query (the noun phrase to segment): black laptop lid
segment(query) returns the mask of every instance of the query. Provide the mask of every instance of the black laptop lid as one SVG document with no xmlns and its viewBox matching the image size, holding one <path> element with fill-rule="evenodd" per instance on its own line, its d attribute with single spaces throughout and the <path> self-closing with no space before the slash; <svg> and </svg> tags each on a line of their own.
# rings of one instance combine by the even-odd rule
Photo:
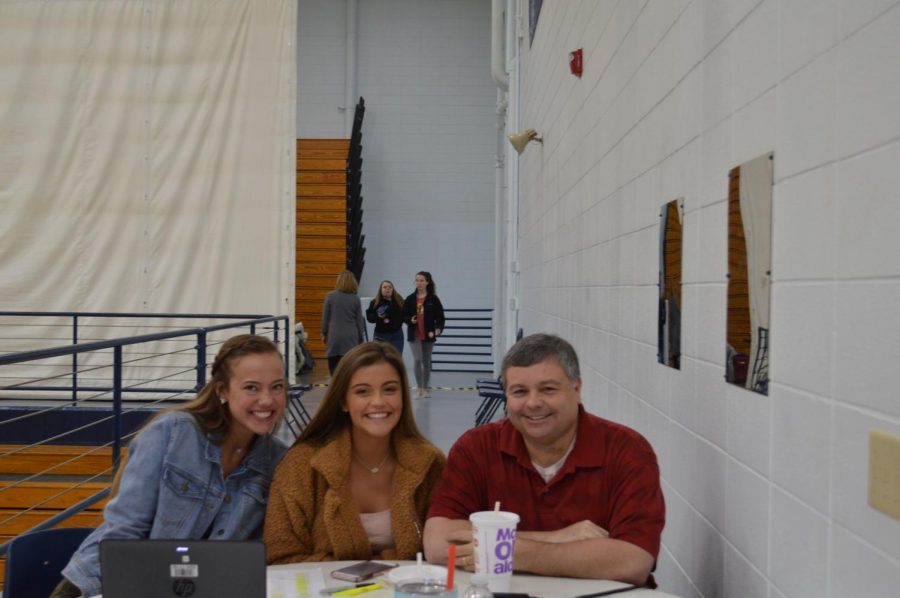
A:
<svg viewBox="0 0 900 598">
<path fill-rule="evenodd" d="M 100 543 L 100 554 L 103 598 L 266 598 L 266 569 L 265 546 L 261 541 L 147 540 L 124 540 L 108 539 Z"/>
</svg>

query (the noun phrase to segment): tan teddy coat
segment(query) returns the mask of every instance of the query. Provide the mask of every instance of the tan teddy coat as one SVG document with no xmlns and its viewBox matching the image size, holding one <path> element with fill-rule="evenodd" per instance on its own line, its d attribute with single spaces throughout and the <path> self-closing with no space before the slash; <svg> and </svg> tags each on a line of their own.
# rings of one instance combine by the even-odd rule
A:
<svg viewBox="0 0 900 598">
<path fill-rule="evenodd" d="M 393 491 L 390 510 L 395 547 L 374 555 L 350 489 L 349 472 L 351 457 L 350 433 L 348 428 L 322 447 L 306 444 L 293 446 L 284 457 L 276 470 L 269 497 L 264 534 L 269 564 L 312 561 L 385 559 L 392 560 L 414 559 L 422 544 L 422 531 L 431 495 L 445 463 L 445 457 L 437 447 L 402 437 L 395 433 L 393 440 L 397 463 L 393 476 Z"/>
</svg>

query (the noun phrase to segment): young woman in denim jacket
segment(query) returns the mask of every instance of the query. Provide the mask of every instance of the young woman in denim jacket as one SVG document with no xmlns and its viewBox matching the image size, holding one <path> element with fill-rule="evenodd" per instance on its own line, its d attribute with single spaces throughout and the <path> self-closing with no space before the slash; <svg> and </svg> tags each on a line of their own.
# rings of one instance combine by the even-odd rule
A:
<svg viewBox="0 0 900 598">
<path fill-rule="evenodd" d="M 261 537 L 270 482 L 275 466 L 287 448 L 270 435 L 283 414 L 285 403 L 284 363 L 276 346 L 265 337 L 241 334 L 228 340 L 221 347 L 212 366 L 212 378 L 194 400 L 152 418 L 130 443 L 128 458 L 114 480 L 111 499 L 104 510 L 104 522 L 86 538 L 63 571 L 64 578 L 50 598 L 92 596 L 101 593 L 99 542 L 109 538 L 124 538 L 240 540 Z"/>
</svg>

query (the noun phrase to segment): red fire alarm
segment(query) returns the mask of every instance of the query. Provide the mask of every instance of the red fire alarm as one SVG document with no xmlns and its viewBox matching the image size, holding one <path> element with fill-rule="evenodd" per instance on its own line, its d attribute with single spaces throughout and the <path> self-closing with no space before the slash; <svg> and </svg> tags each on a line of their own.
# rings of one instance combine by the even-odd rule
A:
<svg viewBox="0 0 900 598">
<path fill-rule="evenodd" d="M 569 53 L 569 64 L 571 73 L 577 77 L 581 78 L 583 69 L 583 50 L 580 48 Z"/>
</svg>

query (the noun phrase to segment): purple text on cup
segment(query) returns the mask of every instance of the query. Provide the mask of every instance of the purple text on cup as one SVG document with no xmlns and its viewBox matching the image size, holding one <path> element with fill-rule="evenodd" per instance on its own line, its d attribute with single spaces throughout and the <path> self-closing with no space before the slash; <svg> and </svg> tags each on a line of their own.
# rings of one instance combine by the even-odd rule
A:
<svg viewBox="0 0 900 598">
<path fill-rule="evenodd" d="M 515 528 L 501 528 L 497 530 L 496 544 L 494 549 L 495 555 L 498 560 L 495 564 L 493 574 L 501 574 L 513 572 L 512 559 L 514 548 L 516 531 Z"/>
</svg>

